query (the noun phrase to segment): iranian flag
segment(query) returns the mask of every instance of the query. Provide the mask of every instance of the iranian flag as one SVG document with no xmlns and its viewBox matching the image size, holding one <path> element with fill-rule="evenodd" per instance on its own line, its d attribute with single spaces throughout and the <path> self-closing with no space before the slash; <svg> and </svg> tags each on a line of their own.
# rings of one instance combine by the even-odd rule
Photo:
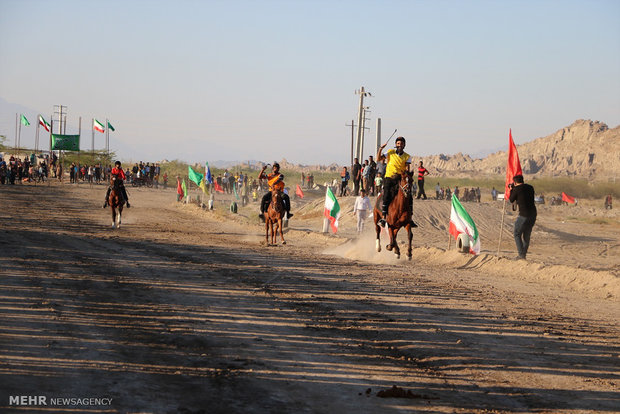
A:
<svg viewBox="0 0 620 414">
<path fill-rule="evenodd" d="M 104 133 L 105 129 L 104 130 L 104 125 L 97 120 L 95 118 L 93 121 L 93 129 L 99 132 Z"/>
<path fill-rule="evenodd" d="M 44 118 L 43 118 L 40 114 L 38 118 L 39 120 L 39 124 L 44 127 L 47 132 L 51 131 L 50 130 L 50 124 L 46 122 Z"/>
<path fill-rule="evenodd" d="M 338 202 L 336 198 L 328 185 L 327 189 L 324 209 L 324 213 L 325 217 L 329 220 L 332 231 L 336 234 L 338 227 L 338 221 L 340 214 L 340 207 Z"/>
<path fill-rule="evenodd" d="M 457 197 L 452 196 L 452 202 L 449 227 L 449 232 L 456 239 L 458 238 L 459 234 L 464 233 L 469 237 L 470 253 L 477 255 L 480 251 L 480 240 L 478 231 L 474 222 L 459 201 Z"/>
</svg>

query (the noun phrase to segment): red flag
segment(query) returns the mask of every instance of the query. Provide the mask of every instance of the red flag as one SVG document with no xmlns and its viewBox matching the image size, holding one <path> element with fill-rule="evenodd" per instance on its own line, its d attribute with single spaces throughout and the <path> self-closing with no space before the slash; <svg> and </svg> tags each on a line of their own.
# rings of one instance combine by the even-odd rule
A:
<svg viewBox="0 0 620 414">
<path fill-rule="evenodd" d="M 508 200 L 510 196 L 510 191 L 509 184 L 513 183 L 513 177 L 516 175 L 522 175 L 522 171 L 518 154 L 517 150 L 512 137 L 511 129 L 510 128 L 509 138 L 509 142 L 508 157 L 506 173 L 505 191 L 504 200 Z"/>
<path fill-rule="evenodd" d="M 182 198 L 184 195 L 184 193 L 181 182 L 179 177 L 177 177 L 177 194 L 179 194 Z"/>
<path fill-rule="evenodd" d="M 298 183 L 296 186 L 296 195 L 301 198 L 305 197 L 304 196 L 304 194 L 302 190 L 299 185 Z"/>
<path fill-rule="evenodd" d="M 214 179 L 213 183 L 215 191 L 222 193 L 224 193 L 224 191 L 220 185 Z"/>
<path fill-rule="evenodd" d="M 575 203 L 575 198 L 568 195 L 563 192 L 562 193 L 562 201 L 573 204 Z"/>
</svg>

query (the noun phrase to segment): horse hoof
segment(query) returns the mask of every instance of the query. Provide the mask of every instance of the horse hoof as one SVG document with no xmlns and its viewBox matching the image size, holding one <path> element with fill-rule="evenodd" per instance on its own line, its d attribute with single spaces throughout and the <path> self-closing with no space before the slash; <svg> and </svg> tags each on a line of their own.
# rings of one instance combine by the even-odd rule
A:
<svg viewBox="0 0 620 414">
<path fill-rule="evenodd" d="M 407 256 L 407 260 L 410 261 L 412 260 L 412 256 Z"/>
<path fill-rule="evenodd" d="M 392 246 L 390 245 L 386 245 L 386 249 L 389 251 L 393 250 L 392 249 Z"/>
<path fill-rule="evenodd" d="M 400 259 L 400 254 L 396 254 L 395 253 L 396 259 Z"/>
<path fill-rule="evenodd" d="M 376 248 L 377 252 L 381 252 L 381 247 L 380 242 L 378 239 L 376 242 Z"/>
<path fill-rule="evenodd" d="M 286 241 L 283 241 L 282 244 L 285 245 L 286 245 Z"/>
</svg>

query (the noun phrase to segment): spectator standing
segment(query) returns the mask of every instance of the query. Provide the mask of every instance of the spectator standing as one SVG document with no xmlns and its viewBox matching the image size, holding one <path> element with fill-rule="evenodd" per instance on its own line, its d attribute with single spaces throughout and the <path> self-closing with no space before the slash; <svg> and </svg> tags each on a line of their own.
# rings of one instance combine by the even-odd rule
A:
<svg viewBox="0 0 620 414">
<path fill-rule="evenodd" d="M 495 188 L 494 186 L 491 191 L 492 199 L 493 201 L 497 201 L 497 197 L 498 193 L 496 189 Z"/>
<path fill-rule="evenodd" d="M 370 169 L 368 177 L 369 188 L 369 192 L 367 195 L 375 196 L 375 184 L 374 186 L 377 169 L 377 165 L 372 155 L 370 156 L 369 157 L 369 165 Z"/>
<path fill-rule="evenodd" d="M 425 201 L 427 198 L 424 188 L 424 176 L 429 174 L 428 170 L 423 166 L 423 162 L 422 159 L 419 163 L 418 170 L 418 193 L 416 198 L 418 199 L 422 196 Z"/>
<path fill-rule="evenodd" d="M 440 199 L 441 197 L 441 189 L 439 181 L 435 187 L 436 197 L 436 199 Z"/>
<path fill-rule="evenodd" d="M 340 191 L 339 196 L 341 197 L 346 195 L 346 188 L 350 179 L 350 175 L 348 171 L 347 172 L 347 167 L 345 166 L 342 171 L 341 174 L 341 180 Z"/>
<path fill-rule="evenodd" d="M 611 210 L 612 208 L 612 195 L 610 194 L 608 194 L 605 199 L 605 207 L 606 211 L 607 209 Z"/>
<path fill-rule="evenodd" d="M 513 179 L 514 183 L 510 185 L 511 187 L 509 202 L 516 203 L 519 209 L 519 215 L 516 219 L 513 232 L 516 245 L 518 252 L 517 260 L 525 260 L 529 247 L 531 233 L 537 217 L 537 210 L 535 204 L 535 195 L 534 188 L 530 185 L 524 183 L 524 179 L 522 175 L 516 175 Z"/>
<path fill-rule="evenodd" d="M 360 194 L 361 195 L 356 198 L 353 210 L 353 214 L 357 216 L 357 230 L 358 234 L 362 233 L 364 226 L 364 222 L 368 216 L 368 212 L 372 209 L 369 198 L 367 197 L 367 193 L 365 189 L 361 189 Z"/>
</svg>

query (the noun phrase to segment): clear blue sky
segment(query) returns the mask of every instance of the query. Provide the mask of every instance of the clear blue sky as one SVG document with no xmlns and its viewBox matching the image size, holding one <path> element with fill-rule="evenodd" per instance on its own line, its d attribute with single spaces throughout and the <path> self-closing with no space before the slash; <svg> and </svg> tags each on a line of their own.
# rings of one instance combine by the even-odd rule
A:
<svg viewBox="0 0 620 414">
<path fill-rule="evenodd" d="M 365 101 L 372 109 L 366 148 L 374 146 L 376 117 L 382 117 L 384 139 L 396 128 L 408 140 L 407 151 L 415 155 L 469 153 L 506 147 L 509 127 L 518 144 L 547 135 L 581 118 L 604 121 L 612 128 L 620 124 L 620 1 L 189 1 L 68 1 L 0 0 L 0 99 L 29 108 L 32 127 L 22 129 L 22 143 L 33 146 L 37 112 L 49 117 L 55 104 L 68 105 L 70 129 L 77 129 L 78 116 L 82 116 L 82 148 L 90 149 L 90 119 L 109 120 L 117 129 L 111 135 L 112 147 L 122 159 L 159 160 L 165 158 L 189 161 L 257 159 L 267 161 L 285 159 L 300 163 L 349 163 L 350 129 L 344 126 L 357 116 L 358 96 L 353 93 L 363 85 L 375 96 Z M 0 132 L 14 142 L 15 111 L 1 115 Z M 97 134 L 98 147 L 103 146 L 103 134 Z"/>
</svg>

